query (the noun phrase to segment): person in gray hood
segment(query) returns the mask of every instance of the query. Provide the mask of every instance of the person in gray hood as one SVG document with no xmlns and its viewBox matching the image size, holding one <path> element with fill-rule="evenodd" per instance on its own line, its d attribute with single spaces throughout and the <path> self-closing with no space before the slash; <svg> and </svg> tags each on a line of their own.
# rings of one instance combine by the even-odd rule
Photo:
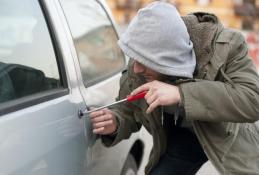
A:
<svg viewBox="0 0 259 175">
<path fill-rule="evenodd" d="M 158 175 L 190 175 L 195 174 L 208 158 L 221 174 L 249 174 L 254 175 L 259 174 L 259 136 L 258 129 L 254 122 L 259 119 L 259 79 L 255 67 L 247 54 L 247 46 L 243 36 L 236 30 L 224 28 L 215 15 L 200 12 L 181 17 L 174 6 L 164 2 L 154 2 L 139 11 L 119 40 L 118 43 L 123 52 L 130 57 L 127 69 L 123 72 L 120 82 L 120 90 L 117 100 L 124 99 L 129 93 L 133 95 L 147 90 L 144 100 L 121 104 L 110 109 L 101 110 L 90 114 L 94 133 L 101 135 L 103 143 L 107 146 L 112 146 L 124 139 L 129 138 L 132 133 L 139 131 L 142 125 L 148 130 L 153 137 L 153 146 L 148 163 L 145 170 L 145 174 Z"/>
</svg>

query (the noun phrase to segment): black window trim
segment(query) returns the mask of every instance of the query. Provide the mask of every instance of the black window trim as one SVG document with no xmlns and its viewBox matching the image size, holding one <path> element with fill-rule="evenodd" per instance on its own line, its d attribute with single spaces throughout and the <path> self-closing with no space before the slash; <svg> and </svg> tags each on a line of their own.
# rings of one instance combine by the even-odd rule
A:
<svg viewBox="0 0 259 175">
<path fill-rule="evenodd" d="M 61 83 L 64 88 L 68 88 L 68 84 L 67 81 L 65 68 L 63 59 L 62 54 L 60 51 L 61 49 L 59 48 L 61 48 L 59 44 L 57 39 L 57 35 L 55 30 L 53 27 L 53 23 L 46 7 L 44 0 L 38 0 L 40 6 L 44 17 L 46 22 L 47 27 L 50 32 L 49 32 L 53 47 L 57 62 L 59 72 L 60 76 Z"/>
<path fill-rule="evenodd" d="M 38 0 L 40 8 L 41 8 L 50 36 L 50 37 L 56 58 L 60 77 L 61 85 L 62 87 L 45 91 L 44 91 L 30 95 L 17 99 L 1 103 L 0 108 L 0 117 L 5 114 L 7 114 L 11 112 L 13 112 L 41 103 L 69 94 L 68 84 L 67 81 L 64 63 L 62 57 L 62 55 L 59 48 L 60 48 L 56 36 L 57 36 L 53 27 L 52 28 L 53 25 L 47 10 L 46 5 L 43 0 Z"/>
<path fill-rule="evenodd" d="M 26 108 L 30 106 L 36 105 L 59 97 L 67 95 L 69 91 L 67 90 L 69 89 L 59 88 L 58 89 L 48 90 L 50 91 L 45 91 L 30 95 L 17 99 L 8 101 L 1 104 L 0 109 L 0 116 L 13 112 Z"/>
</svg>

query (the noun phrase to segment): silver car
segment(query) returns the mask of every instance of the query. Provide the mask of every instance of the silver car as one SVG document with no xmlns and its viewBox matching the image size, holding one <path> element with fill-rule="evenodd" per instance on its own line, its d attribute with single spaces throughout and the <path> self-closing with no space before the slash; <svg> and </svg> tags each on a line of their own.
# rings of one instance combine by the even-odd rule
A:
<svg viewBox="0 0 259 175">
<path fill-rule="evenodd" d="M 125 175 L 143 174 L 144 158 L 151 147 L 145 138 L 150 137 L 143 129 L 130 138 L 111 148 L 105 148 L 98 136 L 93 134 L 90 121 L 86 114 L 82 117 L 79 113 L 92 107 L 97 107 L 113 102 L 118 92 L 120 72 L 125 68 L 125 58 L 116 43 L 118 38 L 110 13 L 103 1 L 90 0 L 0 0 L 0 7 L 0 144 L 0 175 L 96 175 L 107 174 L 114 175 L 121 174 Z"/>
</svg>

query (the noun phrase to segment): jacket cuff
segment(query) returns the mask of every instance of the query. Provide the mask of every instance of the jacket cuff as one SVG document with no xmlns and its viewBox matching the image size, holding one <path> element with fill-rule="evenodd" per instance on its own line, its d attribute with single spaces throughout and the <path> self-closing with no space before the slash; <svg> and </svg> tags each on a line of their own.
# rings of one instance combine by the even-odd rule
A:
<svg viewBox="0 0 259 175">
<path fill-rule="evenodd" d="M 199 120 L 205 120 L 204 116 L 207 116 L 207 109 L 201 101 L 202 100 L 198 97 L 200 96 L 198 92 L 200 92 L 200 86 L 197 86 L 197 83 L 183 83 L 185 84 L 181 84 L 179 89 L 181 98 L 181 103 L 184 108 L 186 120 L 188 121 Z"/>
<path fill-rule="evenodd" d="M 177 87 L 179 87 L 180 98 L 180 102 L 178 103 L 179 113 L 181 116 L 186 117 L 186 115 L 184 103 L 185 99 L 184 98 L 184 94 L 183 94 L 181 85 Z"/>
</svg>

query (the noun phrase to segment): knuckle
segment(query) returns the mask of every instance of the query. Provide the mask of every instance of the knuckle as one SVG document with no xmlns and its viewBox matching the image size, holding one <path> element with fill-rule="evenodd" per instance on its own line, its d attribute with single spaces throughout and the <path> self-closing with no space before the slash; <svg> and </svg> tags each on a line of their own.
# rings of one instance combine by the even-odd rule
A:
<svg viewBox="0 0 259 175">
<path fill-rule="evenodd" d="M 97 123 L 98 128 L 99 127 L 102 127 L 103 126 L 103 122 L 101 122 Z"/>
<path fill-rule="evenodd" d="M 94 124 L 95 123 L 95 119 L 91 119 L 91 123 Z"/>
<path fill-rule="evenodd" d="M 113 114 L 110 114 L 110 119 L 113 119 L 114 118 Z"/>
<path fill-rule="evenodd" d="M 96 123 L 99 122 L 103 121 L 102 117 L 98 117 L 100 118 L 96 118 L 95 121 Z"/>
<path fill-rule="evenodd" d="M 100 119 L 100 121 L 105 121 L 106 117 L 104 116 L 103 115 Z"/>
<path fill-rule="evenodd" d="M 102 127 L 106 125 L 106 122 L 104 121 L 99 123 L 101 124 L 98 126 Z"/>
<path fill-rule="evenodd" d="M 97 128 L 97 124 L 93 124 L 93 128 L 97 129 L 95 128 Z"/>
<path fill-rule="evenodd" d="M 109 120 L 111 117 L 112 116 L 108 115 L 105 117 L 105 120 Z"/>
<path fill-rule="evenodd" d="M 112 117 L 112 114 L 110 112 L 107 117 L 109 119 L 113 118 Z"/>
</svg>

